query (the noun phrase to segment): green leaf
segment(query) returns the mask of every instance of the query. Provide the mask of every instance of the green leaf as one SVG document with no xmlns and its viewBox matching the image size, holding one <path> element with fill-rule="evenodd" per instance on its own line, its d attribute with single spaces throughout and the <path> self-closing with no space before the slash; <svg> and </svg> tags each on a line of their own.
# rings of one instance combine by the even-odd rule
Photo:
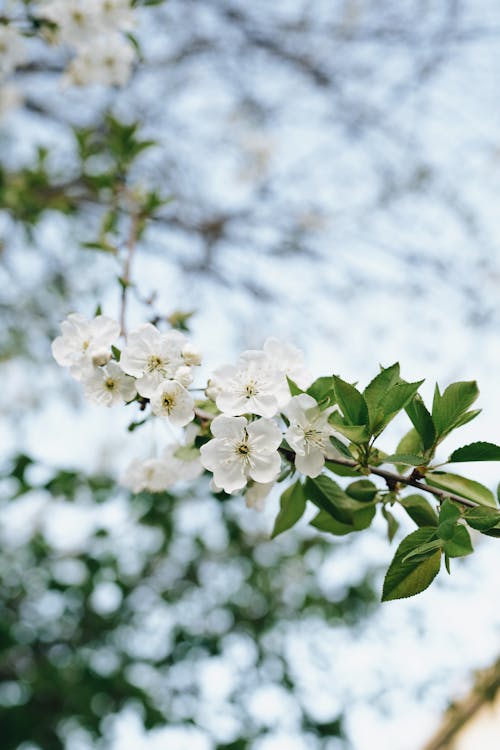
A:
<svg viewBox="0 0 500 750">
<path fill-rule="evenodd" d="M 431 415 L 425 406 L 420 394 L 415 394 L 414 398 L 409 402 L 405 408 L 407 414 L 420 437 L 422 445 L 424 450 L 428 450 L 433 446 L 436 436 L 436 432 L 433 420 Z"/>
<path fill-rule="evenodd" d="M 382 413 L 380 409 L 380 402 L 387 392 L 395 383 L 399 381 L 400 373 L 400 367 L 398 362 L 387 368 L 381 367 L 380 373 L 368 384 L 363 393 L 364 398 L 368 407 L 370 421 L 370 425 L 374 425 Z"/>
<path fill-rule="evenodd" d="M 113 345 L 112 344 L 111 348 L 114 359 L 119 362 L 121 357 L 121 350 L 115 346 Z"/>
<path fill-rule="evenodd" d="M 292 379 L 287 376 L 286 376 L 290 392 L 292 397 L 299 395 L 303 392 Z"/>
<path fill-rule="evenodd" d="M 369 527 L 376 514 L 376 506 L 372 504 L 353 512 L 353 527 L 355 531 L 363 530 Z"/>
<path fill-rule="evenodd" d="M 405 563 L 410 560 L 415 561 L 419 560 L 420 561 L 427 559 L 431 553 L 442 548 L 442 543 L 440 539 L 431 539 L 431 540 L 415 547 L 402 558 L 402 562 Z"/>
<path fill-rule="evenodd" d="M 333 376 L 334 390 L 337 402 L 342 412 L 346 424 L 355 426 L 368 424 L 368 407 L 361 393 L 352 385 L 344 381 L 337 376 Z"/>
<path fill-rule="evenodd" d="M 378 435 L 397 414 L 409 403 L 416 393 L 418 389 L 424 381 L 423 380 L 413 383 L 399 382 L 392 386 L 383 397 L 380 402 L 380 408 L 383 413 L 383 420 L 377 424 L 374 430 L 374 434 Z"/>
<path fill-rule="evenodd" d="M 461 516 L 461 511 L 457 504 L 446 498 L 441 505 L 439 513 L 439 524 L 446 522 L 452 521 L 454 524 Z"/>
<path fill-rule="evenodd" d="M 420 436 L 415 428 L 411 428 L 409 432 L 402 438 L 397 447 L 396 451 L 396 455 L 421 455 L 423 448 Z M 405 472 L 405 466 L 398 464 L 397 467 L 399 472 Z"/>
<path fill-rule="evenodd" d="M 473 549 L 469 533 L 463 524 L 455 526 L 453 536 L 443 544 L 443 549 L 448 557 L 452 558 L 465 556 L 473 552 Z"/>
<path fill-rule="evenodd" d="M 448 460 L 449 463 L 483 461 L 500 461 L 500 447 L 492 443 L 481 441 L 470 444 L 457 449 L 451 454 Z"/>
<path fill-rule="evenodd" d="M 276 518 L 271 538 L 275 538 L 276 536 L 292 527 L 302 516 L 305 510 L 306 504 L 306 500 L 302 484 L 297 480 L 294 484 L 287 488 L 282 494 L 280 500 L 280 510 Z"/>
<path fill-rule="evenodd" d="M 475 409 L 477 410 L 472 410 L 464 413 L 456 423 L 454 426 L 454 430 L 464 425 L 471 421 L 481 413 L 482 409 Z"/>
<path fill-rule="evenodd" d="M 352 522 L 342 522 L 332 517 L 326 510 L 320 510 L 310 524 L 319 530 L 341 536 L 354 532 L 363 530 L 370 525 L 375 515 L 375 506 L 371 505 L 354 512 L 352 518 Z"/>
<path fill-rule="evenodd" d="M 362 479 L 351 483 L 351 484 L 346 487 L 346 494 L 360 502 L 368 503 L 374 501 L 378 492 L 378 488 L 370 480 Z"/>
<path fill-rule="evenodd" d="M 425 475 L 425 482 L 429 485 L 452 493 L 471 500 L 481 505 L 496 507 L 496 502 L 494 497 L 490 490 L 480 483 L 462 476 L 444 472 L 436 471 Z"/>
<path fill-rule="evenodd" d="M 334 436 L 330 436 L 330 442 L 343 457 L 353 460 L 353 456 L 346 445 L 340 440 Z"/>
<path fill-rule="evenodd" d="M 356 470 L 352 468 L 336 464 L 332 461 L 327 460 L 325 463 L 325 467 L 330 471 L 335 474 L 339 476 L 346 477 L 356 477 L 363 476 L 360 471 Z"/>
<path fill-rule="evenodd" d="M 454 503 L 447 498 L 442 504 L 440 509 L 439 516 L 438 534 L 441 539 L 446 541 L 451 540 L 454 536 L 458 519 L 461 517 L 461 512 L 456 503 Z"/>
<path fill-rule="evenodd" d="M 484 531 L 489 530 L 500 524 L 500 512 L 488 507 L 477 507 L 473 508 L 467 508 L 464 513 L 464 517 L 468 524 L 473 528 L 480 531 Z"/>
<path fill-rule="evenodd" d="M 468 408 L 472 405 L 479 395 L 479 391 L 475 381 L 453 383 L 448 386 L 442 395 L 437 385 L 435 390 L 432 413 L 432 418 L 436 428 L 437 435 L 441 439 L 455 428 L 464 423 L 460 421 L 464 416 Z"/>
<path fill-rule="evenodd" d="M 438 517 L 431 505 L 424 497 L 418 494 L 413 494 L 401 499 L 400 503 L 412 520 L 420 527 L 437 526 L 438 524 Z"/>
<path fill-rule="evenodd" d="M 387 523 L 387 533 L 389 542 L 393 542 L 392 541 L 399 528 L 399 523 L 392 513 L 388 510 L 386 506 L 382 506 L 381 511 L 383 516 Z"/>
<path fill-rule="evenodd" d="M 370 435 L 369 431 L 366 425 L 355 425 L 345 424 L 342 418 L 338 412 L 334 411 L 329 417 L 329 421 L 335 428 L 340 433 L 356 444 L 368 442 Z"/>
<path fill-rule="evenodd" d="M 307 499 L 311 500 L 317 507 L 325 511 L 337 520 L 345 524 L 354 524 L 354 513 L 364 509 L 367 505 L 351 497 L 335 482 L 325 475 L 321 475 L 313 479 L 307 477 L 304 488 Z"/>
<path fill-rule="evenodd" d="M 329 405 L 333 405 L 335 402 L 335 395 L 333 381 L 333 377 L 329 376 L 319 378 L 313 382 L 306 392 L 314 398 L 319 403 L 327 399 Z"/>
<path fill-rule="evenodd" d="M 383 458 L 382 463 L 390 463 L 395 465 L 416 466 L 420 466 L 426 463 L 425 459 L 421 456 L 412 455 L 406 454 L 394 454 Z"/>
<path fill-rule="evenodd" d="M 354 530 L 353 525 L 340 522 L 334 518 L 324 510 L 320 510 L 310 523 L 310 525 L 321 531 L 330 533 L 339 536 L 343 536 L 353 532 Z"/>
<path fill-rule="evenodd" d="M 405 557 L 418 547 L 432 540 L 435 534 L 435 528 L 420 528 L 405 538 L 400 544 L 386 574 L 383 587 L 382 602 L 412 596 L 426 589 L 434 579 L 440 568 L 441 553 L 439 549 L 429 552 L 428 556 L 421 560 L 410 560 L 405 563 L 402 562 Z"/>
</svg>

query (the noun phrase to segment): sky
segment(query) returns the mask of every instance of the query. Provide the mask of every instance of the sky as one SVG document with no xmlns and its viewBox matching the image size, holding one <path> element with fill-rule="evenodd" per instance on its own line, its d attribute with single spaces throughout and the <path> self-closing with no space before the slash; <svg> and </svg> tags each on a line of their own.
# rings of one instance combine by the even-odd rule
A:
<svg viewBox="0 0 500 750">
<path fill-rule="evenodd" d="M 195 57 L 176 67 L 164 64 L 193 30 L 216 39 L 222 27 L 211 2 L 195 17 L 193 7 L 171 0 L 161 14 L 153 36 L 146 12 L 139 27 L 151 65 L 140 72 L 127 93 L 115 96 L 117 109 L 147 113 L 147 131 L 162 144 L 146 158 L 141 180 L 158 180 L 179 194 L 178 209 L 185 218 L 222 210 L 252 214 L 249 220 L 234 218 L 213 259 L 214 281 L 190 271 L 202 259 L 203 245 L 193 233 L 171 225 L 152 228 L 134 269 L 134 279 L 144 294 L 157 288 L 163 309 L 198 309 L 191 336 L 205 354 L 205 373 L 272 334 L 299 345 L 316 375 L 333 372 L 365 384 L 382 364 L 400 361 L 405 379 L 427 378 L 423 393 L 430 399 L 434 382 L 478 379 L 484 413 L 449 441 L 448 450 L 480 438 L 500 443 L 498 389 L 500 368 L 498 211 L 497 202 L 500 175 L 498 69 L 500 10 L 487 0 L 462 2 L 459 29 L 468 43 L 450 43 L 445 61 L 424 85 L 396 86 L 416 60 L 430 55 L 438 21 L 430 10 L 417 48 L 360 44 L 343 57 L 343 48 L 333 48 L 321 26 L 329 16 L 327 2 L 312 3 L 312 39 L 319 59 L 345 77 L 343 98 L 335 99 L 311 86 L 309 79 L 258 53 L 238 65 L 238 39 L 227 27 L 220 36 L 226 60 Z M 348 705 L 348 734 L 356 750 L 390 747 L 399 750 L 417 750 L 430 735 L 449 699 L 460 695 L 470 686 L 470 671 L 496 659 L 500 645 L 497 573 L 498 540 L 480 537 L 474 557 L 457 562 L 453 577 L 442 574 L 432 589 L 413 600 L 384 604 L 359 632 L 312 623 L 305 634 L 291 627 L 284 636 L 312 710 L 325 717 Z M 15 362 L 6 366 L 8 384 L 2 395 L 1 425 L 6 442 L 33 454 L 45 464 L 92 469 L 105 467 L 119 474 L 131 456 L 156 452 L 166 437 L 160 426 L 131 436 L 124 431 L 128 417 L 117 410 L 110 414 L 82 402 L 63 371 L 56 369 L 45 348 L 37 378 L 48 390 L 42 399 L 33 384 L 33 366 Z M 189 734 L 172 727 L 146 734 L 134 714 L 126 714 L 110 722 L 111 750 L 211 749 L 202 729 Z M 256 691 L 251 700 L 254 710 L 273 731 L 251 750 L 307 750 L 297 737 L 295 716 L 282 694 Z M 35 140 L 59 145 L 59 154 L 72 153 L 62 127 L 19 111 L 4 122 L 5 137 L 16 145 L 8 160 L 27 158 Z M 392 554 L 378 527 L 321 571 L 326 592 L 359 574 L 358 561 L 388 562 Z M 90 314 L 98 300 L 108 314 L 117 315 L 117 292 L 105 282 L 116 270 L 109 259 L 88 259 L 87 276 L 74 282 L 73 299 L 79 311 Z M 75 260 L 75 244 L 65 224 L 48 217 L 37 231 L 37 242 L 68 269 Z M 34 99 L 48 96 L 83 119 L 90 116 L 85 93 L 61 90 L 29 76 L 24 84 Z M 273 27 L 279 14 L 292 21 L 304 3 L 287 2 L 270 9 L 260 2 L 248 12 L 260 29 Z M 37 267 L 17 236 L 11 237 L 19 255 L 9 260 L 24 288 L 36 287 Z M 224 704 L 225 665 L 215 664 L 202 674 L 215 716 Z M 381 115 L 380 125 L 354 138 L 352 121 L 338 112 L 359 113 L 360 105 Z M 307 225 L 307 254 L 282 249 L 297 222 Z M 35 505 L 3 519 L 5 533 L 14 533 L 39 506 Z M 494 488 L 500 476 L 495 469 L 463 465 L 463 469 Z M 278 505 L 277 495 L 251 523 L 269 531 Z M 243 89 L 264 105 L 265 117 L 253 117 L 239 103 Z M 249 282 L 270 293 L 270 302 L 242 290 Z M 43 505 L 55 538 L 68 519 L 54 519 Z M 22 420 L 9 417 L 13 398 L 23 403 Z M 361 19 L 376 13 L 374 4 L 358 2 Z M 131 324 L 142 322 L 144 310 L 137 304 L 131 306 Z M 72 737 L 70 750 L 86 750 L 86 738 Z M 96 90 L 89 108 L 99 110 L 104 94 Z M 89 276 L 100 290 L 100 300 L 86 289 Z M 405 427 L 399 421 L 388 436 L 396 441 Z M 110 523 L 119 523 L 120 509 L 110 509 Z M 72 401 L 59 397 L 64 384 Z"/>
</svg>

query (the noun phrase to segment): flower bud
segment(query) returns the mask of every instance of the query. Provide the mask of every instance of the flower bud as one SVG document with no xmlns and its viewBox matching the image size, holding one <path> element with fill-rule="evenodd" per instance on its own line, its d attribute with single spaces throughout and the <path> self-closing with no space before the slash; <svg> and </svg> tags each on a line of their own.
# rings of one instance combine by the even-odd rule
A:
<svg viewBox="0 0 500 750">
<path fill-rule="evenodd" d="M 182 356 L 186 365 L 193 366 L 199 366 L 201 363 L 201 355 L 198 349 L 188 342 L 182 349 Z"/>
<path fill-rule="evenodd" d="M 193 376 L 192 376 L 190 367 L 185 366 L 181 366 L 175 371 L 174 379 L 183 386 L 187 387 L 191 384 L 193 380 Z"/>
<path fill-rule="evenodd" d="M 109 350 L 105 349 L 100 349 L 93 354 L 92 359 L 92 364 L 97 367 L 98 366 L 104 366 L 109 362 L 111 358 L 111 354 Z"/>
<path fill-rule="evenodd" d="M 215 384 L 213 380 L 209 379 L 208 384 L 205 390 L 205 394 L 207 398 L 215 402 L 216 398 L 220 391 L 220 388 Z"/>
</svg>

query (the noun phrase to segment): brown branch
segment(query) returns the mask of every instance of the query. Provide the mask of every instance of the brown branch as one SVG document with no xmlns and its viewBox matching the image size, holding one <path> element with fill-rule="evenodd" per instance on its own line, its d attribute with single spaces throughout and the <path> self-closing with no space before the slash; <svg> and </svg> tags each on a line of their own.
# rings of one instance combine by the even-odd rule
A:
<svg viewBox="0 0 500 750">
<path fill-rule="evenodd" d="M 131 217 L 131 224 L 128 238 L 126 246 L 127 250 L 121 281 L 122 291 L 121 295 L 120 316 L 121 333 L 126 339 L 126 320 L 127 294 L 131 281 L 131 271 L 132 263 L 136 248 L 139 233 L 140 219 L 139 213 L 134 212 Z"/>
<path fill-rule="evenodd" d="M 407 477 L 391 472 L 368 465 L 366 468 L 369 473 L 384 478 L 390 487 L 399 484 L 414 487 L 422 491 L 427 492 L 433 495 L 441 502 L 448 499 L 468 507 L 475 507 L 479 504 L 450 492 L 432 487 L 416 479 L 411 475 Z M 342 458 L 328 459 L 328 462 L 354 469 L 359 467 L 356 461 Z"/>
<path fill-rule="evenodd" d="M 475 684 L 470 693 L 462 700 L 452 706 L 446 714 L 442 724 L 434 735 L 425 745 L 423 750 L 445 750 L 460 731 L 479 710 L 489 701 L 493 701 L 500 687 L 500 659 L 495 664 L 478 674 Z"/>
</svg>

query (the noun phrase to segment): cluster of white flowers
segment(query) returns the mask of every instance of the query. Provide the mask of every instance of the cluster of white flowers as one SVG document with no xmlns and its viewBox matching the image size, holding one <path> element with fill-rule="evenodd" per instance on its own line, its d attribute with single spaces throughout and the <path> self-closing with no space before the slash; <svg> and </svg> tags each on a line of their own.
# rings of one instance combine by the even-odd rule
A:
<svg viewBox="0 0 500 750">
<path fill-rule="evenodd" d="M 14 72 L 17 66 L 25 62 L 27 57 L 26 50 L 25 39 L 13 26 L 6 24 L 0 24 L 0 115 L 20 105 L 21 97 L 19 90 L 12 82 L 8 80 L 10 75 Z"/>
<path fill-rule="evenodd" d="M 200 354 L 180 331 L 175 330 L 161 331 L 149 322 L 131 332 L 121 353 L 115 346 L 120 336 L 120 325 L 102 314 L 89 321 L 78 314 L 72 314 L 61 324 L 62 334 L 53 342 L 52 350 L 57 363 L 70 369 L 71 374 L 82 383 L 86 397 L 95 403 L 107 406 L 138 400 L 144 410 L 149 403 L 152 415 L 162 418 L 175 428 L 184 428 L 184 440 L 168 445 L 160 457 L 133 461 L 121 482 L 134 491 L 162 492 L 177 482 L 196 478 L 205 469 L 212 473 L 212 490 L 230 494 L 245 492 L 247 506 L 261 509 L 282 469 L 281 448 L 294 456 L 295 468 L 304 475 L 314 477 L 321 473 L 326 458 L 339 456 L 330 439 L 335 433 L 328 419 L 335 407 L 321 408 L 312 396 L 305 392 L 291 396 L 289 378 L 303 391 L 311 385 L 313 379 L 304 367 L 303 354 L 296 348 L 271 338 L 267 339 L 262 350 L 250 350 L 241 354 L 236 363 L 223 366 L 214 372 L 204 390 L 208 401 L 196 402 L 192 395 L 193 369 L 201 364 Z"/>
<path fill-rule="evenodd" d="M 129 79 L 136 54 L 135 47 L 125 33 L 133 31 L 135 23 L 134 11 L 129 0 L 44 0 L 39 7 L 39 13 L 42 18 L 56 25 L 56 37 L 57 41 L 72 48 L 76 53 L 69 65 L 63 79 L 65 83 L 82 86 L 91 84 L 122 85 Z"/>
</svg>

